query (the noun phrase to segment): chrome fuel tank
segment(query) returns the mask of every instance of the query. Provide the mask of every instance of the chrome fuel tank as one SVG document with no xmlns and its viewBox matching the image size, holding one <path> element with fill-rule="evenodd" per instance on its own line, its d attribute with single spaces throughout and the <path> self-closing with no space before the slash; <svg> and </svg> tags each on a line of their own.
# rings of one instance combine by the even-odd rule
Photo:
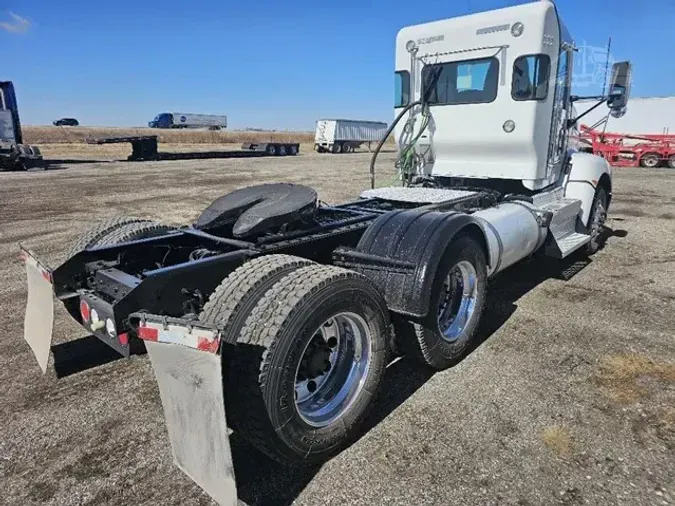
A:
<svg viewBox="0 0 675 506">
<path fill-rule="evenodd" d="M 490 277 L 535 252 L 545 241 L 549 229 L 541 226 L 536 212 L 531 204 L 519 201 L 503 203 L 493 207 L 476 212 L 472 215 L 479 219 L 487 239 L 490 256 L 490 264 L 488 272 Z"/>
</svg>

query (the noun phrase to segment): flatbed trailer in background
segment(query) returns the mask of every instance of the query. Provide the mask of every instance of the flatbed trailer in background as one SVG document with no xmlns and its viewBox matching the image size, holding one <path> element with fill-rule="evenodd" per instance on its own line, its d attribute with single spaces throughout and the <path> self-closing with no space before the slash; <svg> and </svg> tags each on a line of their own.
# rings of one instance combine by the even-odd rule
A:
<svg viewBox="0 0 675 506">
<path fill-rule="evenodd" d="M 86 139 L 88 144 L 132 143 L 132 152 L 126 160 L 131 161 L 153 161 L 216 158 L 235 158 L 296 155 L 299 151 L 299 143 L 291 142 L 245 143 L 241 145 L 241 150 L 174 153 L 158 152 L 158 136 L 154 135 L 142 136 L 116 137 Z"/>
</svg>

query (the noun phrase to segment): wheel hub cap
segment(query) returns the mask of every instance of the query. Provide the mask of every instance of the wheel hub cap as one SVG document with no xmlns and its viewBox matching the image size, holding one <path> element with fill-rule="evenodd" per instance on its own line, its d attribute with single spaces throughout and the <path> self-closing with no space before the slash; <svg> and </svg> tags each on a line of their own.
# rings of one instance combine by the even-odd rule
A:
<svg viewBox="0 0 675 506">
<path fill-rule="evenodd" d="M 438 310 L 438 324 L 440 333 L 445 340 L 451 342 L 456 341 L 469 323 L 474 312 L 478 287 L 476 270 L 469 261 L 461 261 L 452 269 L 445 280 L 442 294 Z"/>
<path fill-rule="evenodd" d="M 356 313 L 344 312 L 335 315 L 322 324 L 305 348 L 297 368 L 295 384 L 295 403 L 297 411 L 304 422 L 315 427 L 323 427 L 332 423 L 347 411 L 361 392 L 369 371 L 371 356 L 371 337 L 370 330 L 364 319 Z"/>
</svg>

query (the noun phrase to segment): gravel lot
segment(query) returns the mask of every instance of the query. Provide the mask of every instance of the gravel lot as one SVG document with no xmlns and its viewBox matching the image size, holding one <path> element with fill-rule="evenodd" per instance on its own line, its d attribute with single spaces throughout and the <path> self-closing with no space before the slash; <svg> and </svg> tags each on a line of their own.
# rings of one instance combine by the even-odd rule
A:
<svg viewBox="0 0 675 506">
<path fill-rule="evenodd" d="M 245 504 L 360 505 L 510 505 L 587 504 L 658 505 L 675 503 L 675 170 L 617 169 L 607 246 L 570 280 L 561 274 L 568 265 L 540 259 L 516 266 L 493 282 L 490 293 L 490 314 L 482 333 L 484 339 L 467 358 L 451 370 L 432 375 L 403 358 L 389 367 L 384 387 L 366 431 L 358 442 L 319 469 L 299 471 L 272 464 L 235 436 L 232 441 L 240 498 Z M 291 181 L 315 186 L 323 200 L 335 202 L 354 196 L 367 185 L 368 154 L 334 156 L 307 154 L 292 159 L 208 160 L 147 163 L 72 163 L 48 172 L 0 173 L 0 408 L 0 486 L 0 505 L 209 505 L 211 500 L 172 464 L 156 383 L 146 355 L 117 361 L 57 306 L 53 365 L 44 377 L 22 337 L 26 277 L 17 256 L 17 241 L 22 241 L 54 265 L 81 228 L 98 218 L 114 214 L 138 215 L 171 222 L 189 223 L 214 198 L 239 187 L 265 181 Z M 393 154 L 382 156 L 382 181 L 390 180 Z"/>
</svg>

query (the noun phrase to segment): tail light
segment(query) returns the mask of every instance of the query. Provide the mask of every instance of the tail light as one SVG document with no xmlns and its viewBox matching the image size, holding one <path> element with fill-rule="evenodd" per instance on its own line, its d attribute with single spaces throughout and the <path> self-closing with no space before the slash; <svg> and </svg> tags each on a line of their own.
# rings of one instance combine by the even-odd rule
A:
<svg viewBox="0 0 675 506">
<path fill-rule="evenodd" d="M 90 307 L 88 303 L 86 301 L 82 300 L 80 303 L 80 311 L 83 322 L 89 322 L 90 318 Z"/>
</svg>

